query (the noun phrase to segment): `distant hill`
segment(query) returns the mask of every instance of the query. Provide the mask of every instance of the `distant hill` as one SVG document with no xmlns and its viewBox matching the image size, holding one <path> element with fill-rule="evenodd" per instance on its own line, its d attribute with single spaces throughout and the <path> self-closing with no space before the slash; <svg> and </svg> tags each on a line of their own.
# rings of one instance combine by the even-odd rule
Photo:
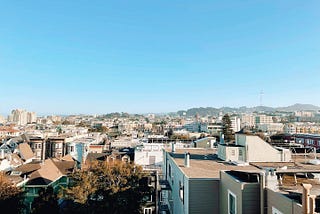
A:
<svg viewBox="0 0 320 214">
<path fill-rule="evenodd" d="M 310 104 L 295 104 L 290 106 L 284 107 L 276 107 L 276 108 L 265 106 L 248 107 L 244 106 L 238 108 L 226 107 L 217 108 L 211 107 L 205 107 L 193 108 L 186 110 L 181 110 L 177 112 L 178 115 L 195 116 L 197 113 L 199 116 L 216 115 L 220 113 L 218 112 L 229 113 L 242 113 L 263 112 L 274 112 L 278 111 L 291 112 L 304 110 L 309 111 L 316 111 L 320 110 L 320 107 Z"/>
<path fill-rule="evenodd" d="M 280 107 L 276 109 L 279 111 L 299 111 L 303 110 L 308 111 L 315 111 L 320 110 L 320 107 L 310 104 L 298 104 L 299 103 L 286 107 Z"/>
</svg>

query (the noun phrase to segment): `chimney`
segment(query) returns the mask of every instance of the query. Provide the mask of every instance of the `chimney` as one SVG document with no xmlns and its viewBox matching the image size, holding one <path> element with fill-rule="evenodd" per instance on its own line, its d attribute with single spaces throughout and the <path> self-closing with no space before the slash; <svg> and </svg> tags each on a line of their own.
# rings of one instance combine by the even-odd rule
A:
<svg viewBox="0 0 320 214">
<path fill-rule="evenodd" d="M 172 146 L 171 144 L 172 148 L 172 151 L 174 154 L 175 150 L 175 142 L 172 142 Z"/>
<path fill-rule="evenodd" d="M 4 153 L 4 149 L 2 149 L 1 152 L 1 159 L 4 159 L 4 155 L 5 157 Z"/>
<path fill-rule="evenodd" d="M 190 167 L 190 153 L 188 152 L 186 153 L 185 154 L 185 161 L 184 166 L 186 167 Z"/>
<path fill-rule="evenodd" d="M 310 195 L 309 199 L 310 207 L 310 214 L 311 214 L 315 213 L 316 203 L 315 205 L 315 200 L 317 196 L 315 195 Z"/>
<path fill-rule="evenodd" d="M 302 209 L 304 214 L 310 214 L 310 190 L 312 187 L 312 185 L 310 184 L 305 184 L 303 183 L 301 184 L 303 188 L 302 203 Z"/>
<path fill-rule="evenodd" d="M 221 133 L 220 142 L 220 144 L 224 144 L 224 135 L 225 134 Z"/>
</svg>

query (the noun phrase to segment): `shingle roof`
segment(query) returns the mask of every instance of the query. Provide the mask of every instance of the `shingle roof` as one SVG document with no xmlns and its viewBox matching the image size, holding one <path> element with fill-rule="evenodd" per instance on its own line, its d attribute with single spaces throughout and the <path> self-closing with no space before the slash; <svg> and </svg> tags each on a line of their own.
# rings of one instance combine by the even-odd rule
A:
<svg viewBox="0 0 320 214">
<path fill-rule="evenodd" d="M 30 179 L 27 184 L 30 185 L 46 185 L 56 180 L 63 175 L 56 165 L 55 165 L 53 160 L 51 159 L 46 159 L 43 164 L 39 165 L 42 167 L 30 175 Z"/>
<path fill-rule="evenodd" d="M 24 164 L 20 166 L 15 169 L 13 170 L 15 171 L 19 171 L 23 173 L 21 174 L 29 173 L 37 170 L 41 168 L 39 163 L 27 163 L 29 164 Z"/>
<path fill-rule="evenodd" d="M 20 155 L 23 160 L 27 160 L 34 157 L 34 153 L 32 151 L 30 147 L 27 143 L 22 143 L 18 145 L 18 148 L 20 152 Z"/>
</svg>

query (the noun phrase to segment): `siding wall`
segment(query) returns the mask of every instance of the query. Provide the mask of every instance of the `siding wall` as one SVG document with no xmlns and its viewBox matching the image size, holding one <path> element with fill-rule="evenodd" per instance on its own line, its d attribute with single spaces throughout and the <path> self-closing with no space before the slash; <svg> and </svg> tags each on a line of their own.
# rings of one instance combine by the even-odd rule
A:
<svg viewBox="0 0 320 214">
<path fill-rule="evenodd" d="M 219 212 L 219 180 L 207 179 L 190 179 L 189 182 L 189 212 L 190 214 L 194 213 L 209 214 L 218 214 Z"/>
<path fill-rule="evenodd" d="M 171 191 L 169 191 L 169 200 L 172 199 L 172 201 L 167 201 L 170 206 L 170 213 L 175 214 L 188 214 L 189 204 L 188 198 L 189 196 L 189 181 L 188 179 L 182 172 L 173 160 L 171 156 L 167 153 L 166 152 L 164 157 L 165 161 L 165 163 L 167 168 L 165 172 L 166 172 L 167 176 L 166 177 L 171 187 Z M 180 188 L 179 183 L 183 184 L 184 188 L 184 199 L 183 201 L 180 197 Z M 170 164 L 171 172 L 171 176 L 170 178 L 169 171 L 169 166 Z"/>
<path fill-rule="evenodd" d="M 228 213 L 228 190 L 229 190 L 236 195 L 237 214 L 260 214 L 260 183 L 249 183 L 241 182 L 237 180 L 222 170 L 220 173 L 221 180 L 220 185 L 220 214 Z"/>
<path fill-rule="evenodd" d="M 289 198 L 277 192 L 275 192 L 269 189 L 266 189 L 267 199 L 267 207 L 268 211 L 267 212 L 268 214 L 272 214 L 272 207 L 276 208 L 278 210 L 284 214 L 302 214 L 302 206 Z"/>
<path fill-rule="evenodd" d="M 291 153 L 289 152 L 284 152 L 287 154 L 282 155 L 282 151 L 279 151 L 269 144 L 257 136 L 249 136 L 240 134 L 236 134 L 236 141 L 238 145 L 246 146 L 247 150 L 246 153 L 246 160 L 247 162 L 274 161 L 290 161 L 291 159 Z M 261 152 L 256 152 L 258 151 L 263 151 Z"/>
<path fill-rule="evenodd" d="M 247 214 L 251 214 L 260 213 L 260 184 L 258 183 L 243 183 L 242 202 L 242 213 Z"/>
</svg>

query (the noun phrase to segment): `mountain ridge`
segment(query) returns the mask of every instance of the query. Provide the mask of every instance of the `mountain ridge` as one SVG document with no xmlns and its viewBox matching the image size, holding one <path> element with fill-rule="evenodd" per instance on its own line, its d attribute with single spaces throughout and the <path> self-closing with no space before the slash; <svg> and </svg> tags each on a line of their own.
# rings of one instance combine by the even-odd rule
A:
<svg viewBox="0 0 320 214">
<path fill-rule="evenodd" d="M 218 112 L 228 113 L 226 112 L 235 113 L 242 113 L 263 112 L 286 112 L 303 111 L 301 110 L 310 111 L 316 111 L 320 110 L 320 107 L 315 105 L 309 104 L 305 104 L 298 103 L 285 107 L 274 107 L 262 106 L 248 107 L 244 106 L 238 107 L 227 107 L 227 106 L 219 108 L 211 107 L 203 107 L 191 108 L 186 110 L 182 110 L 175 112 L 179 115 L 194 116 L 197 114 L 201 115 L 199 116 L 216 115 L 220 113 Z"/>
</svg>

